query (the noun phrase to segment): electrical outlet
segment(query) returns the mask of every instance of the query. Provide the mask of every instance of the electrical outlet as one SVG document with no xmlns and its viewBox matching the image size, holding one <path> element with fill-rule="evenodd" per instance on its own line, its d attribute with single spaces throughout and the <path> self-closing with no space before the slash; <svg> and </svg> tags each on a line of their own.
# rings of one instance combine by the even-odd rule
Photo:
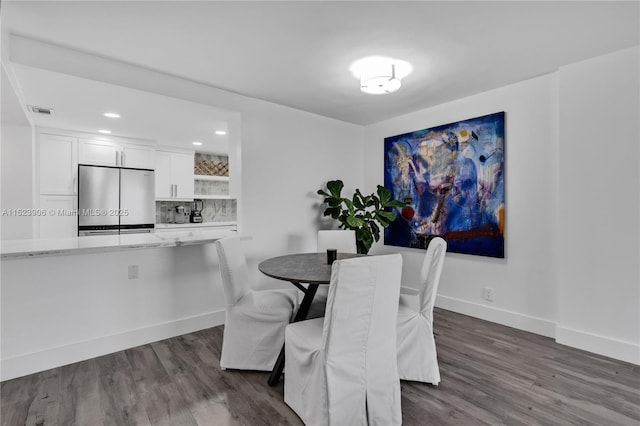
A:
<svg viewBox="0 0 640 426">
<path fill-rule="evenodd" d="M 128 268 L 128 279 L 138 279 L 139 277 L 139 266 L 137 265 L 129 265 Z"/>
<path fill-rule="evenodd" d="M 488 287 L 484 287 L 482 290 L 482 295 L 484 300 L 491 302 L 493 302 L 495 297 L 494 290 L 493 288 Z"/>
</svg>

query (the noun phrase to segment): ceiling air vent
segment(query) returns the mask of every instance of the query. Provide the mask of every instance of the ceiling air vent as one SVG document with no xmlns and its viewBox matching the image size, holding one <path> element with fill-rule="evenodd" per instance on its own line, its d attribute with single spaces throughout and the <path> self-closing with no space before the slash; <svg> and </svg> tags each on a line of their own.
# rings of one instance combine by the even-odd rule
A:
<svg viewBox="0 0 640 426">
<path fill-rule="evenodd" d="M 32 105 L 28 105 L 27 107 L 29 111 L 33 112 L 34 113 L 42 114 L 51 116 L 55 113 L 54 112 L 52 108 L 46 108 Z"/>
</svg>

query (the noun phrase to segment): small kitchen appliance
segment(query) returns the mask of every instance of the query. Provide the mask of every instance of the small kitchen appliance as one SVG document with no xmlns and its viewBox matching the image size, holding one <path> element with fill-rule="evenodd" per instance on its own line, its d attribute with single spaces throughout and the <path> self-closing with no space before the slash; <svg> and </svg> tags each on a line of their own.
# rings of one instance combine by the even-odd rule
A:
<svg viewBox="0 0 640 426">
<path fill-rule="evenodd" d="M 203 209 L 203 201 L 200 199 L 194 199 L 193 203 L 192 204 L 190 216 L 190 222 L 193 223 L 202 223 L 203 221 L 202 215 L 201 213 Z"/>
<path fill-rule="evenodd" d="M 179 206 L 175 206 L 174 221 L 177 224 L 181 224 L 185 223 L 186 214 L 185 211 L 185 207 L 180 205 Z"/>
</svg>

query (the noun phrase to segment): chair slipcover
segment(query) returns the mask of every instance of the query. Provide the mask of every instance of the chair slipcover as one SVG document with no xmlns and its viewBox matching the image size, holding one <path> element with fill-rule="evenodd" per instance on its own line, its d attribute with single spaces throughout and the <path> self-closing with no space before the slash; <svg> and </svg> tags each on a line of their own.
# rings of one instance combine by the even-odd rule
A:
<svg viewBox="0 0 640 426">
<path fill-rule="evenodd" d="M 400 302 L 397 325 L 397 346 L 398 368 L 399 377 L 403 380 L 419 381 L 436 385 L 441 381 L 437 359 L 436 346 L 433 334 L 433 310 L 439 282 L 448 243 L 443 238 L 435 237 L 429 244 L 420 274 L 420 288 L 412 291 L 403 287 Z"/>
<path fill-rule="evenodd" d="M 388 345 L 396 340 L 396 325 L 402 264 L 401 254 L 363 257 L 337 261 L 333 265 L 327 308 L 325 317 L 290 324 L 286 329 L 285 346 L 285 371 L 284 400 L 308 426 L 346 426 L 371 425 L 388 426 L 399 425 L 402 421 L 399 377 L 397 373 L 396 352 L 394 345 Z"/>
<path fill-rule="evenodd" d="M 324 252 L 328 249 L 335 249 L 341 253 L 357 253 L 355 231 L 351 230 L 319 230 L 317 238 L 317 252 Z M 322 285 L 318 288 L 306 318 L 311 318 L 324 317 L 326 304 L 328 294 L 328 286 Z"/>
<path fill-rule="evenodd" d="M 255 291 L 251 288 L 246 260 L 239 237 L 229 237 L 216 241 L 222 280 L 226 310 L 222 349 L 220 364 L 222 368 L 270 371 L 273 367 L 284 342 L 284 329 L 293 317 L 297 307 L 297 290 L 292 289 Z"/>
</svg>

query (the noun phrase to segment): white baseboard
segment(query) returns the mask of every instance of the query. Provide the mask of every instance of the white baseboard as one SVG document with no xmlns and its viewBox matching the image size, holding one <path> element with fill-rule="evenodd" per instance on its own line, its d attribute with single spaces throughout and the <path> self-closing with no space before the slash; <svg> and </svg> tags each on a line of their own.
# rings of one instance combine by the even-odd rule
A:
<svg viewBox="0 0 640 426">
<path fill-rule="evenodd" d="M 450 297 L 438 295 L 435 306 L 448 310 L 481 319 L 493 322 L 555 339 L 557 343 L 627 362 L 640 365 L 640 345 L 630 342 L 622 341 L 603 336 L 559 326 L 555 322 L 493 307 Z"/>
<path fill-rule="evenodd" d="M 619 360 L 635 364 L 640 366 L 640 345 L 630 342 L 622 341 L 603 336 L 564 327 L 556 326 L 556 342 L 565 345 L 591 352 Z"/>
<path fill-rule="evenodd" d="M 548 337 L 555 338 L 556 326 L 555 322 L 514 312 L 501 309 L 446 296 L 437 295 L 435 306 L 448 310 L 481 319 L 541 335 Z"/>
<path fill-rule="evenodd" d="M 225 314 L 224 309 L 204 314 L 148 326 L 111 335 L 51 348 L 36 352 L 16 356 L 2 360 L 0 368 L 0 380 L 3 381 L 89 359 L 141 345 L 224 324 Z"/>
</svg>

